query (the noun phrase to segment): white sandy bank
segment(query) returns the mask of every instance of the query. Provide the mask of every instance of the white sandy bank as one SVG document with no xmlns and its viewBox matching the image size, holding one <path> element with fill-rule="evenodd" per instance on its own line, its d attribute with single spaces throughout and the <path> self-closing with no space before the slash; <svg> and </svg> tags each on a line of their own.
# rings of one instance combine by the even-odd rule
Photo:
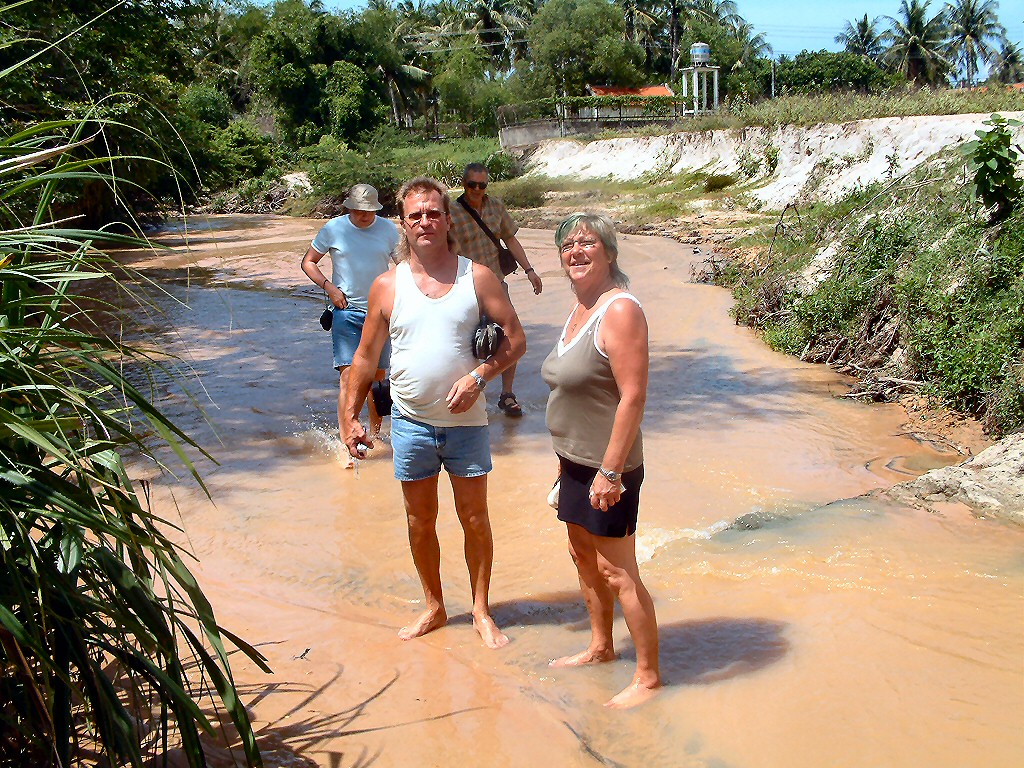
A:
<svg viewBox="0 0 1024 768">
<path fill-rule="evenodd" d="M 749 194 L 768 208 L 777 208 L 811 195 L 832 200 L 859 186 L 882 180 L 892 173 L 903 174 L 939 151 L 971 139 L 989 114 L 972 114 L 875 119 L 807 127 L 755 128 L 670 134 L 662 136 L 611 139 L 587 142 L 559 139 L 542 142 L 529 160 L 529 173 L 557 177 L 634 179 L 648 173 L 664 172 L 679 173 L 700 169 L 722 173 L 737 172 L 743 155 L 759 159 L 761 170 L 755 180 L 762 183 Z M 766 150 L 779 156 L 775 170 L 767 176 Z M 1024 112 L 1009 112 L 1003 116 L 1024 119 Z"/>
</svg>

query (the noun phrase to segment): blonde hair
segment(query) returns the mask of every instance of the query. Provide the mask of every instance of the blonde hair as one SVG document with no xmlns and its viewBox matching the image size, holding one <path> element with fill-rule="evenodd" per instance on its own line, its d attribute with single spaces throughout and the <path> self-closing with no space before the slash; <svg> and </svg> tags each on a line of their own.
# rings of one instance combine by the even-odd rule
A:
<svg viewBox="0 0 1024 768">
<path fill-rule="evenodd" d="M 408 241 L 404 224 L 405 216 L 405 200 L 409 195 L 436 192 L 441 198 L 445 214 L 450 217 L 451 209 L 451 203 L 447 188 L 440 182 L 428 176 L 418 176 L 402 184 L 396 196 L 396 199 L 403 225 L 400 229 L 400 240 L 395 249 L 395 256 L 398 261 L 408 260 L 410 253 L 410 246 Z M 447 242 L 450 250 L 454 253 L 459 253 L 459 244 L 452 227 L 448 227 Z"/>
</svg>

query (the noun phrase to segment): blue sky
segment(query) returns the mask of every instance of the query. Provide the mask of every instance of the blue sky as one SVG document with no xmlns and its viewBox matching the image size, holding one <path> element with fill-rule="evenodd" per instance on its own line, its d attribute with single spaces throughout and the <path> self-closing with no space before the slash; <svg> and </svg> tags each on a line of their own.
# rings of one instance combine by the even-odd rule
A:
<svg viewBox="0 0 1024 768">
<path fill-rule="evenodd" d="M 901 0 L 737 0 L 739 12 L 758 32 L 762 32 L 772 46 L 776 56 L 783 54 L 794 55 L 802 50 L 838 50 L 839 46 L 834 41 L 835 36 L 841 32 L 846 22 L 862 17 L 866 13 L 870 19 L 879 16 L 897 16 Z M 1024 39 L 1024 0 L 1000 0 L 999 5 L 999 19 L 1006 28 L 1010 39 L 1019 43 Z M 328 9 L 344 9 L 365 7 L 365 0 L 323 0 Z M 944 0 L 932 0 L 928 10 L 935 12 L 944 4 Z"/>
</svg>

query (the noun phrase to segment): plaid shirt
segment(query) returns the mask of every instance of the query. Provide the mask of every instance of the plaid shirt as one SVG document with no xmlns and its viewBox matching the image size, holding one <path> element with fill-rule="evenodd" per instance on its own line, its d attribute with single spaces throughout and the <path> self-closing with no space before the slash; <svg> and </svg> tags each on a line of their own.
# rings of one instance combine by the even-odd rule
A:
<svg viewBox="0 0 1024 768">
<path fill-rule="evenodd" d="M 506 280 L 500 269 L 497 248 L 471 215 L 456 200 L 451 203 L 451 215 L 455 234 L 458 240 L 460 254 L 492 270 L 500 281 Z M 500 199 L 485 195 L 482 210 L 476 211 L 494 235 L 502 241 L 506 241 L 518 231 L 518 226 L 512 219 Z"/>
</svg>

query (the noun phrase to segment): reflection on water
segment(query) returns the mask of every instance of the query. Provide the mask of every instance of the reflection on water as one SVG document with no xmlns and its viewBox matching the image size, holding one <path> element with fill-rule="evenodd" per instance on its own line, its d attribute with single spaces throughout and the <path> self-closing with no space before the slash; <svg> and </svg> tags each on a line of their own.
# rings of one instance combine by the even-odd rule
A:
<svg viewBox="0 0 1024 768">
<path fill-rule="evenodd" d="M 201 466 L 217 506 L 186 482 L 163 484 L 161 501 L 173 496 L 223 620 L 250 640 L 268 643 L 275 688 L 253 670 L 241 669 L 266 735 L 322 765 L 552 764 L 641 766 L 1018 765 L 1024 757 L 1024 736 L 1018 722 L 1024 699 L 1024 533 L 1020 528 L 953 512 L 943 515 L 883 505 L 860 495 L 959 459 L 943 446 L 903 434 L 901 410 L 835 399 L 848 385 L 832 372 L 771 353 L 727 316 L 727 293 L 687 283 L 684 249 L 669 241 L 629 237 L 621 255 L 651 322 L 652 376 L 645 430 L 647 473 L 636 551 L 658 609 L 666 690 L 636 713 L 609 713 L 599 705 L 628 682 L 635 659 L 620 617 L 615 626 L 621 661 L 584 670 L 550 670 L 546 660 L 582 649 L 590 630 L 560 525 L 544 502 L 555 468 L 542 416 L 546 389 L 536 373 L 571 304 L 545 232 L 520 232 L 547 285 L 540 298 L 513 281 L 512 296 L 524 317 L 530 349 L 518 372 L 517 392 L 527 414 L 515 423 L 492 413 L 495 470 L 489 480 L 496 560 L 491 594 L 496 618 L 514 641 L 499 653 L 483 650 L 473 632 L 461 534 L 444 481 L 438 526 L 450 625 L 421 640 L 402 644 L 393 633 L 419 609 L 420 589 L 409 557 L 399 487 L 391 476 L 390 447 L 383 440 L 356 472 L 343 469 L 335 419 L 336 375 L 331 368 L 329 337 L 317 327 L 318 297 L 305 293 L 297 262 L 318 222 L 275 222 L 272 245 L 249 241 L 235 260 L 220 247 L 215 254 L 223 283 L 164 282 L 182 303 L 164 302 L 169 323 L 160 344 L 182 353 L 211 415 L 208 425 L 168 382 L 166 407 L 220 462 Z M 319 726 L 339 712 L 359 713 L 333 729 Z M 306 725 L 285 730 L 286 716 Z"/>
</svg>

